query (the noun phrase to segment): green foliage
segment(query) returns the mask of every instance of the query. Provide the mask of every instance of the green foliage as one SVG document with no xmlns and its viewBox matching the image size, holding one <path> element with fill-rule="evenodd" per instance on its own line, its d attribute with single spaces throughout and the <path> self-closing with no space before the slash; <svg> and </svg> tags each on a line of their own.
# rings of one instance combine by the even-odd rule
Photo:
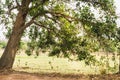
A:
<svg viewBox="0 0 120 80">
<path fill-rule="evenodd" d="M 92 6 L 96 8 L 99 8 L 107 13 L 109 13 L 115 15 L 115 9 L 114 0 L 96 0 L 98 1 L 93 0 L 89 1 L 90 0 L 85 1 L 87 0 L 76 0 L 79 1 L 83 2 L 89 5 L 90 6 Z M 77 4 L 78 7 L 80 4 Z"/>
<path fill-rule="evenodd" d="M 23 41 L 21 41 L 19 45 L 19 48 L 23 50 L 26 50 L 27 48 L 27 42 Z"/>
<path fill-rule="evenodd" d="M 11 27 L 7 27 L 6 30 L 7 28 L 7 33 L 5 33 L 6 38 L 9 39 L 12 32 L 12 31 Z"/>
<path fill-rule="evenodd" d="M 58 47 L 57 47 L 53 48 L 53 49 L 49 55 L 49 56 L 53 56 L 58 55 L 59 56 L 61 49 Z"/>
<path fill-rule="evenodd" d="M 0 41 L 0 48 L 5 48 L 6 46 L 6 42 L 4 41 Z"/>
<path fill-rule="evenodd" d="M 26 15 L 27 13 L 27 17 L 25 17 L 25 24 L 20 27 L 23 27 L 29 25 L 25 28 L 29 29 L 25 31 L 23 35 L 27 35 L 29 38 L 27 45 L 28 46 L 26 52 L 29 56 L 30 55 L 35 51 L 37 55 L 39 54 L 39 50 L 49 50 L 50 52 L 49 56 L 56 56 L 54 55 L 68 57 L 70 60 L 71 56 L 74 56 L 74 60 L 85 60 L 86 64 L 90 64 L 90 63 L 95 61 L 94 57 L 89 54 L 100 50 L 105 50 L 109 52 L 114 52 L 118 50 L 118 42 L 120 41 L 119 34 L 120 30 L 118 30 L 116 23 L 116 19 L 115 11 L 114 0 L 96 0 L 98 1 L 92 0 L 73 0 L 71 1 L 67 0 L 67 1 L 63 0 L 59 1 L 51 0 L 40 0 L 42 1 L 36 0 L 30 0 L 29 7 L 25 8 L 27 3 L 28 2 L 23 3 L 21 2 L 25 0 L 18 0 L 16 4 L 15 5 L 16 0 L 5 0 L 5 3 L 1 2 L 0 9 L 1 13 L 0 18 L 3 19 L 2 21 L 7 27 L 8 32 L 6 36 L 9 37 L 9 34 L 10 35 L 16 19 L 16 17 L 20 11 L 21 9 Z M 18 12 L 16 14 L 16 11 L 14 11 L 10 10 L 15 8 Z M 91 10 L 95 9 L 99 14 L 98 14 Z M 20 43 L 20 48 L 22 48 L 22 43 Z M 96 13 L 99 17 L 96 18 Z M 69 6 L 72 4 L 74 6 Z M 27 24 L 28 23 L 32 24 L 31 25 Z"/>
</svg>

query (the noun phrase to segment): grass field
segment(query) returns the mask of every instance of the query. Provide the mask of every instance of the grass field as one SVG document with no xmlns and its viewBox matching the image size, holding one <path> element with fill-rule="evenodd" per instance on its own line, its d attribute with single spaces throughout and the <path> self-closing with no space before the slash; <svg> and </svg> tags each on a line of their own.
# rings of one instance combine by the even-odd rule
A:
<svg viewBox="0 0 120 80">
<path fill-rule="evenodd" d="M 16 58 L 14 65 L 14 69 L 22 71 L 35 72 L 39 72 L 37 73 L 42 72 L 51 72 L 49 73 L 53 72 L 62 73 L 68 74 L 66 73 L 76 73 L 74 74 L 79 73 L 96 73 L 94 72 L 99 73 L 97 72 L 93 69 L 88 66 L 85 66 L 84 62 L 70 61 L 67 59 L 63 58 L 49 57 L 45 55 L 42 55 L 36 58 L 33 56 L 28 57 L 28 56 L 25 55 L 23 56 L 18 55 Z"/>
<path fill-rule="evenodd" d="M 101 71 L 102 69 L 104 74 L 104 67 L 102 66 L 91 66 L 85 65 L 84 61 L 71 61 L 66 58 L 49 57 L 47 55 L 43 54 L 39 55 L 41 56 L 36 57 L 35 55 L 29 56 L 25 55 L 27 54 L 21 53 L 23 54 L 17 54 L 15 60 L 13 68 L 14 69 L 18 71 L 22 71 L 34 73 L 55 73 L 70 74 L 101 74 Z M 110 61 L 110 65 L 114 65 L 113 61 Z M 105 71 L 107 71 L 106 69 Z"/>
</svg>

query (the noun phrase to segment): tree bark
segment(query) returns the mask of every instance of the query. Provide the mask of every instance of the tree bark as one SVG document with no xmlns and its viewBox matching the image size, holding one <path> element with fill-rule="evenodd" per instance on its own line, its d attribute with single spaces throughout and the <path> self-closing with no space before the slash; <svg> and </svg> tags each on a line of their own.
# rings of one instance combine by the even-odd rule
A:
<svg viewBox="0 0 120 80">
<path fill-rule="evenodd" d="M 14 26 L 12 30 L 12 33 L 10 37 L 6 47 L 4 51 L 2 57 L 1 55 L 0 64 L 0 70 L 3 70 L 4 72 L 4 69 L 10 70 L 10 68 L 11 70 L 14 62 L 15 56 L 19 46 L 19 43 L 21 39 L 23 33 L 26 28 L 25 26 L 26 18 L 26 17 L 28 13 L 29 7 L 29 3 L 30 5 L 31 0 L 22 0 L 21 6 L 17 6 L 19 7 L 18 11 L 19 9 L 18 15 L 17 13 L 16 20 Z"/>
<path fill-rule="evenodd" d="M 25 21 L 27 14 L 24 14 L 27 12 L 23 12 L 22 9 L 18 14 L 16 18 L 16 21 L 12 30 L 12 33 L 10 37 L 6 47 L 4 51 L 2 57 L 1 55 L 0 64 L 0 70 L 8 69 L 6 70 L 8 70 L 12 68 L 14 62 L 15 56 L 19 46 L 19 43 L 21 39 L 23 33 L 25 29 L 24 24 L 25 26 Z"/>
<path fill-rule="evenodd" d="M 11 35 L 7 45 L 3 54 L 0 60 L 0 70 L 8 69 L 8 70 L 12 68 L 14 61 L 16 53 L 18 49 L 19 43 L 22 36 L 22 32 L 18 33 L 20 32 L 17 32 L 17 30 L 14 30 Z"/>
<path fill-rule="evenodd" d="M 119 56 L 119 63 L 118 67 L 119 65 L 119 69 L 118 73 L 120 74 L 120 54 Z"/>
</svg>

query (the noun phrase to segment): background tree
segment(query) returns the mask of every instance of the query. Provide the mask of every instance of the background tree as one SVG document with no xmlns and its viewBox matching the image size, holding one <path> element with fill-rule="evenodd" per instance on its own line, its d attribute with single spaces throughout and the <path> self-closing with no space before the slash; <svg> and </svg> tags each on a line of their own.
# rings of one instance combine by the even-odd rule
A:
<svg viewBox="0 0 120 80">
<path fill-rule="evenodd" d="M 78 59 L 81 60 L 86 59 L 86 63 L 90 63 L 89 58 L 93 60 L 93 56 L 90 55 L 90 52 L 98 51 L 99 49 L 108 47 L 110 46 L 106 46 L 108 41 L 113 42 L 115 37 L 114 34 L 116 34 L 116 28 L 117 30 L 116 23 L 116 18 L 115 11 L 114 0 L 105 0 L 101 1 L 101 0 L 97 1 L 91 0 L 56 0 L 5 0 L 1 2 L 0 10 L 1 14 L 0 16 L 1 20 L 1 24 L 2 22 L 6 27 L 10 33 L 8 43 L 6 47 L 0 60 L 0 68 L 1 70 L 8 69 L 8 70 L 12 68 L 16 53 L 19 47 L 20 40 L 23 35 L 23 33 L 27 33 L 29 36 L 30 41 L 28 50 L 25 52 L 29 53 L 36 49 L 37 51 L 39 47 L 40 48 L 42 49 L 46 48 L 50 48 L 52 49 L 50 53 L 50 55 L 56 55 L 60 56 L 63 55 L 66 57 L 70 58 L 71 55 L 75 55 L 78 56 L 74 59 Z M 29 32 L 25 30 L 28 28 Z M 95 16 L 97 15 L 98 17 Z"/>
</svg>

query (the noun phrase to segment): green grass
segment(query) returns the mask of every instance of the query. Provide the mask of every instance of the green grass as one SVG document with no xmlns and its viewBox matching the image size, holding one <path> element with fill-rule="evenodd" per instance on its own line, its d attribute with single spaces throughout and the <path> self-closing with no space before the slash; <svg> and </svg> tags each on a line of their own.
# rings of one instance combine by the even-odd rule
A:
<svg viewBox="0 0 120 80">
<path fill-rule="evenodd" d="M 39 72 L 37 73 L 42 72 L 51 72 L 49 73 L 54 72 L 68 74 L 68 73 L 72 74 L 71 73 L 77 74 L 80 73 L 78 74 L 83 73 L 94 73 L 96 72 L 94 68 L 93 70 L 90 66 L 87 66 L 83 63 L 85 62 L 80 61 L 82 62 L 78 61 L 69 61 L 68 59 L 64 58 L 49 57 L 45 55 L 41 55 L 36 58 L 35 57 L 35 56 L 18 55 L 17 55 L 15 60 L 14 67 L 12 67 L 16 70 L 22 71 L 33 72 Z"/>
<path fill-rule="evenodd" d="M 104 70 L 103 66 L 92 66 L 88 65 L 90 66 L 85 65 L 84 61 L 71 61 L 66 58 L 49 57 L 48 56 L 43 54 L 37 57 L 36 57 L 32 55 L 33 56 L 28 56 L 24 54 L 22 55 L 17 55 L 15 60 L 14 67 L 12 67 L 16 70 L 21 71 L 34 72 L 39 73 L 43 72 L 44 73 L 51 73 L 53 72 L 65 74 L 100 74 L 100 73 L 104 74 Z M 110 61 L 110 65 L 113 65 L 113 61 Z"/>
<path fill-rule="evenodd" d="M 84 61 L 71 61 L 66 58 L 49 57 L 47 55 L 43 54 L 41 54 L 41 55 L 37 57 L 33 55 L 32 56 L 28 56 L 25 54 L 20 54 L 18 55 L 17 53 L 13 67 L 13 69 L 17 70 L 18 71 L 24 71 L 34 73 L 53 73 L 53 72 L 65 74 L 98 74 L 103 73 L 101 74 L 107 73 L 104 71 L 112 72 L 112 69 L 113 69 L 113 72 L 115 72 L 119 69 L 114 70 L 114 68 L 113 68 L 111 69 L 110 67 L 111 71 L 104 68 L 104 66 L 100 65 L 101 66 L 97 66 L 85 65 Z M 110 66 L 114 67 L 114 61 L 110 60 L 109 62 Z M 97 56 L 97 60 L 99 57 L 101 56 Z M 1 54 L 3 52 L 1 51 L 0 51 Z"/>
</svg>

